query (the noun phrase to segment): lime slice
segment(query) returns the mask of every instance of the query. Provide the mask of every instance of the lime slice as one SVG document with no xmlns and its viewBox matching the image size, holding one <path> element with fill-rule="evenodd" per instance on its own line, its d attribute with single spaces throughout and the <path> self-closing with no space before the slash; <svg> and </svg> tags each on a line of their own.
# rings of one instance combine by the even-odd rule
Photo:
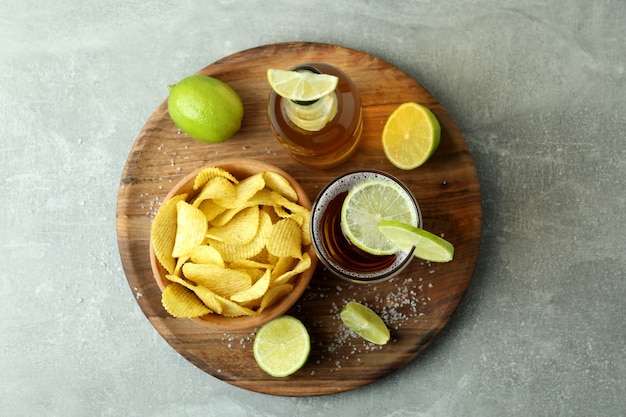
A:
<svg viewBox="0 0 626 417">
<path fill-rule="evenodd" d="M 341 309 L 340 316 L 345 325 L 361 337 L 370 342 L 381 345 L 386 344 L 390 338 L 390 333 L 387 327 L 381 318 L 372 310 L 368 307 L 354 301 L 350 301 Z"/>
<path fill-rule="evenodd" d="M 300 101 L 304 102 L 317 100 L 326 95 L 330 94 L 336 89 L 338 82 L 338 77 L 327 74 L 319 74 L 308 71 L 288 71 L 273 69 L 267 70 L 267 76 L 270 86 L 278 95 L 289 100 Z"/>
<path fill-rule="evenodd" d="M 397 252 L 397 247 L 380 233 L 377 226 L 382 220 L 393 220 L 411 224 L 417 224 L 417 212 L 412 197 L 401 186 L 390 180 L 380 179 L 373 179 L 363 181 L 350 190 L 343 203 L 341 214 L 341 223 L 342 229 L 347 238 L 357 247 L 368 253 L 376 255 L 389 255 Z"/>
<path fill-rule="evenodd" d="M 400 105 L 389 117 L 384 127 L 382 135 L 382 146 L 387 159 L 396 167 L 405 170 L 410 170 L 418 167 L 425 163 L 436 150 L 440 141 L 440 125 L 434 114 L 427 108 L 414 102 L 408 102 Z"/>
<path fill-rule="evenodd" d="M 413 246 L 415 247 L 414 256 L 432 262 L 450 262 L 453 258 L 454 252 L 454 248 L 452 244 L 444 239 L 425 230 L 397 221 L 381 221 L 378 225 L 379 231 L 396 246 L 404 251 L 409 251 Z"/>
<path fill-rule="evenodd" d="M 307 330 L 300 320 L 288 315 L 284 315 L 273 320 L 263 325 L 256 334 L 253 346 L 254 357 L 260 368 L 270 375 L 276 377 L 285 377 L 292 374 L 302 367 L 307 361 L 310 351 L 310 338 Z"/>
</svg>

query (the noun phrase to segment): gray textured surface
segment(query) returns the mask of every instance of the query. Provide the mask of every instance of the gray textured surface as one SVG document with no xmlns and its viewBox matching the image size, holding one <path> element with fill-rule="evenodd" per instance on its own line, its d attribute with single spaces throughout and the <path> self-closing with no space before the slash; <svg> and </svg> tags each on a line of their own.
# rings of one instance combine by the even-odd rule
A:
<svg viewBox="0 0 626 417">
<path fill-rule="evenodd" d="M 626 2 L 619 0 L 492 0 L 318 1 L 299 6 L 290 1 L 60 1 L 4 0 L 0 5 L 0 164 L 3 168 L 0 228 L 0 260 L 4 270 L 0 284 L 0 406 L 2 416 L 239 416 L 243 415 L 480 416 L 623 416 L 626 409 L 626 206 Z M 384 380 L 348 393 L 320 398 L 281 398 L 252 393 L 227 385 L 195 368 L 166 344 L 143 316 L 123 275 L 115 241 L 115 207 L 119 178 L 129 150 L 144 122 L 167 94 L 165 86 L 231 53 L 262 44 L 296 40 L 327 42 L 358 49 L 387 60 L 417 79 L 448 109 L 466 136 L 479 172 L 484 202 L 484 238 L 475 277 L 464 301 L 446 329 L 424 354 Z"/>
</svg>

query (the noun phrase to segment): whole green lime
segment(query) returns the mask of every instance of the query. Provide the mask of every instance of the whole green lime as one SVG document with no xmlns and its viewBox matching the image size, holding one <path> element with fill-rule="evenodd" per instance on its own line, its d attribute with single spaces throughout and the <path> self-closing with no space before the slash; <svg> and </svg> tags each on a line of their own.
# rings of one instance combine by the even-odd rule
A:
<svg viewBox="0 0 626 417">
<path fill-rule="evenodd" d="M 239 130 L 243 114 L 243 104 L 237 93 L 226 83 L 211 77 L 200 75 L 193 75 L 185 78 L 176 84 L 169 86 L 168 109 L 171 119 L 185 133 L 195 139 L 209 143 L 217 143 L 225 141 Z"/>
</svg>

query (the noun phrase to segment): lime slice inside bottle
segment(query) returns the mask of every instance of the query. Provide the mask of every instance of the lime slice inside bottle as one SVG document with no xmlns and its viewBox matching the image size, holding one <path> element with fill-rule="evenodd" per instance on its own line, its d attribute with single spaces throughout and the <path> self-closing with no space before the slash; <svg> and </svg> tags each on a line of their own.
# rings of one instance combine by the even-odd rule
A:
<svg viewBox="0 0 626 417">
<path fill-rule="evenodd" d="M 378 230 L 377 225 L 384 220 L 392 220 L 409 224 L 417 224 L 417 211 L 412 198 L 401 186 L 392 181 L 383 179 L 370 179 L 359 183 L 349 191 L 342 205 L 341 218 L 341 226 L 344 233 L 351 243 L 368 253 L 376 255 L 389 255 L 397 252 L 398 248 Z"/>
<path fill-rule="evenodd" d="M 274 69 L 267 69 L 267 75 L 268 81 L 271 87 L 276 93 L 285 99 L 304 102 L 308 102 L 317 100 L 331 93 L 336 89 L 338 82 L 338 77 L 327 74 L 319 74 L 308 71 L 289 71 Z"/>
<path fill-rule="evenodd" d="M 383 236 L 403 251 L 408 251 L 414 246 L 414 256 L 432 262 L 448 262 L 452 260 L 454 255 L 454 248 L 452 244 L 444 239 L 427 231 L 402 222 L 385 220 L 378 223 L 378 229 Z"/>
<path fill-rule="evenodd" d="M 294 373 L 306 363 L 310 352 L 310 338 L 307 330 L 301 321 L 291 316 L 283 315 L 265 324 L 257 331 L 253 345 L 254 358 L 261 369 L 273 377 L 285 377 Z"/>
<path fill-rule="evenodd" d="M 354 301 L 350 301 L 341 309 L 340 316 L 344 324 L 358 335 L 368 341 L 376 344 L 383 345 L 389 341 L 390 337 L 390 332 L 382 319 L 371 309 L 364 305 Z"/>
</svg>

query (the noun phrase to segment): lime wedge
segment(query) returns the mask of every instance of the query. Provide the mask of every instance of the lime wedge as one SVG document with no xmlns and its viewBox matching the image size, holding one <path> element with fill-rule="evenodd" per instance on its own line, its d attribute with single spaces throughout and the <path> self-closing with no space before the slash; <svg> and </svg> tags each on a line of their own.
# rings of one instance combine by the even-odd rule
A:
<svg viewBox="0 0 626 417">
<path fill-rule="evenodd" d="M 338 82 L 338 77 L 327 74 L 319 74 L 308 71 L 289 71 L 273 69 L 269 69 L 267 72 L 268 81 L 272 89 L 280 96 L 289 100 L 300 101 L 304 102 L 317 100 L 331 93 L 336 89 Z"/>
<path fill-rule="evenodd" d="M 347 238 L 357 247 L 368 253 L 376 255 L 389 255 L 397 252 L 397 247 L 380 233 L 377 226 L 382 220 L 393 220 L 411 224 L 417 224 L 417 212 L 412 197 L 401 186 L 390 180 L 380 179 L 370 179 L 360 183 L 350 190 L 343 203 L 341 215 L 341 223 L 342 229 Z"/>
<path fill-rule="evenodd" d="M 307 330 L 300 320 L 288 315 L 284 315 L 273 320 L 263 325 L 256 334 L 253 346 L 254 357 L 257 363 L 263 371 L 274 377 L 285 377 L 292 374 L 302 367 L 307 361 L 310 351 L 310 338 Z"/>
<path fill-rule="evenodd" d="M 378 225 L 378 230 L 391 242 L 403 251 L 409 251 L 413 246 L 415 247 L 414 256 L 432 262 L 450 262 L 453 258 L 454 252 L 454 248 L 452 244 L 444 239 L 427 231 L 402 222 L 394 221 L 381 221 Z"/>
<path fill-rule="evenodd" d="M 409 170 L 419 167 L 429 159 L 438 147 L 440 140 L 440 125 L 434 114 L 428 108 L 413 102 L 408 102 L 400 105 L 389 117 L 384 127 L 382 135 L 382 146 L 387 159 L 396 167 L 405 170 Z"/>
<path fill-rule="evenodd" d="M 354 301 L 350 301 L 341 309 L 340 316 L 344 324 L 358 335 L 368 341 L 376 344 L 383 345 L 389 341 L 390 337 L 390 333 L 387 327 L 381 318 L 372 310 L 368 307 Z"/>
</svg>

